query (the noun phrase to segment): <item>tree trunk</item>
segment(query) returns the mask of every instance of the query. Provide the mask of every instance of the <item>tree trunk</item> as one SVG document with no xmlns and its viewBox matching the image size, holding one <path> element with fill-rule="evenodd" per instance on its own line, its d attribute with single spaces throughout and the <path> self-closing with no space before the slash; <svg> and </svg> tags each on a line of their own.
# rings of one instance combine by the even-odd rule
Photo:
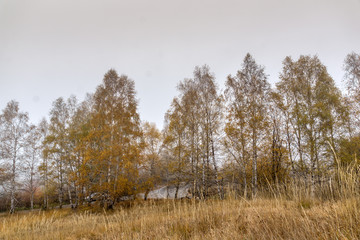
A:
<svg viewBox="0 0 360 240">
<path fill-rule="evenodd" d="M 34 200 L 34 190 L 32 180 L 31 181 L 30 187 L 31 185 L 30 194 L 31 192 L 30 197 L 31 210 L 33 210 L 34 206 L 33 208 L 34 204 L 33 205 Z"/>
<path fill-rule="evenodd" d="M 62 162 L 63 159 L 60 155 L 59 164 L 59 182 L 60 180 L 59 185 L 59 197 L 58 195 L 59 203 L 59 208 L 62 209 L 63 203 L 63 183 Z"/>
<path fill-rule="evenodd" d="M 243 177 L 244 181 L 243 179 L 244 183 L 244 197 L 246 200 L 247 196 L 247 181 L 246 170 L 246 166 L 244 161 L 243 163 Z"/>
<path fill-rule="evenodd" d="M 256 137 L 256 132 L 254 128 L 253 131 L 253 150 L 253 183 L 252 196 L 255 197 L 256 197 L 257 191 L 257 145 L 256 147 L 257 142 Z"/>
<path fill-rule="evenodd" d="M 62 199 L 63 201 L 62 196 L 62 189 L 59 189 L 59 194 L 58 198 L 59 202 L 59 209 L 62 209 L 63 204 Z"/>
<path fill-rule="evenodd" d="M 15 152 L 13 160 L 12 171 L 11 188 L 11 201 L 10 210 L 10 214 L 13 214 L 15 211 L 15 200 L 16 202 L 15 195 L 15 186 L 16 162 L 16 152 Z M 17 146 L 17 145 L 15 142 L 15 150 Z"/>
<path fill-rule="evenodd" d="M 179 186 L 181 184 L 177 183 L 176 188 L 175 194 L 174 198 L 177 199 L 178 198 L 178 194 Z"/>
<path fill-rule="evenodd" d="M 10 210 L 10 214 L 13 214 L 15 211 L 15 194 L 13 189 L 11 189 L 11 203 Z"/>
<path fill-rule="evenodd" d="M 205 197 L 206 182 L 205 179 L 205 156 L 203 156 L 202 171 L 202 185 L 201 194 L 201 198 L 204 199 Z"/>
<path fill-rule="evenodd" d="M 217 188 L 218 195 L 220 199 L 222 199 L 222 195 L 218 179 L 218 171 L 216 162 L 215 157 L 215 152 L 213 140 L 211 140 L 211 147 L 212 153 L 213 163 L 215 174 L 215 181 Z"/>
<path fill-rule="evenodd" d="M 34 203 L 33 205 L 34 201 L 34 191 L 32 191 L 31 194 L 30 203 L 31 201 L 31 210 L 35 209 L 34 208 Z"/>
<path fill-rule="evenodd" d="M 71 193 L 70 184 L 68 184 L 68 192 L 69 200 L 71 208 L 73 208 L 72 194 Z"/>
</svg>

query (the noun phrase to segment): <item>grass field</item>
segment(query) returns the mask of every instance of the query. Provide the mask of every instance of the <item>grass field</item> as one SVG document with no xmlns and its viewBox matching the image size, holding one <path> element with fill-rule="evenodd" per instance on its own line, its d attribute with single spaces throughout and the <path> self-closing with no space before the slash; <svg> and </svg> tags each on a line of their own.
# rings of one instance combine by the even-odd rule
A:
<svg viewBox="0 0 360 240">
<path fill-rule="evenodd" d="M 185 201 L 181 200 L 177 201 L 172 200 L 139 202 L 132 203 L 131 206 L 120 206 L 112 212 L 106 212 L 82 209 L 76 211 L 69 209 L 30 213 L 20 213 L 13 215 L 4 215 L 0 217 L 0 239 L 34 239 L 38 240 L 47 239 L 360 239 L 360 200 L 356 198 L 351 198 L 339 201 L 324 201 L 303 199 L 299 200 L 288 200 L 276 198 L 269 199 L 261 198 L 253 200 L 235 199 L 231 197 L 225 200 L 215 200 L 201 201 L 189 200 Z"/>
</svg>

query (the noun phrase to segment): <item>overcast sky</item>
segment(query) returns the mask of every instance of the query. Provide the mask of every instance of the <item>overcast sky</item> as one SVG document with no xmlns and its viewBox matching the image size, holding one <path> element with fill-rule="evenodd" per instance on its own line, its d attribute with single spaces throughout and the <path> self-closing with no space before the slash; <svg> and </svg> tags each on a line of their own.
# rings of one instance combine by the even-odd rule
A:
<svg viewBox="0 0 360 240">
<path fill-rule="evenodd" d="M 54 100 L 61 96 L 66 98 L 73 94 L 82 100 L 87 92 L 94 92 L 96 87 L 100 84 L 106 71 L 113 67 L 120 74 L 125 74 L 135 81 L 141 118 L 162 127 L 164 115 L 177 91 L 176 86 L 179 81 L 192 76 L 193 68 L 198 65 L 208 64 L 216 76 L 220 88 L 224 89 L 224 82 L 228 74 L 235 74 L 247 52 L 251 53 L 259 64 L 264 65 L 272 86 L 278 79 L 282 60 L 289 55 L 296 59 L 301 54 L 317 54 L 339 86 L 342 86 L 343 72 L 342 67 L 345 56 L 352 51 L 360 53 L 360 0 L 180 0 L 4 0 L 0 0 L 0 109 L 4 108 L 7 102 L 14 99 L 20 102 L 20 109 L 29 112 L 32 123 L 37 123 L 43 116 L 47 116 Z"/>
</svg>

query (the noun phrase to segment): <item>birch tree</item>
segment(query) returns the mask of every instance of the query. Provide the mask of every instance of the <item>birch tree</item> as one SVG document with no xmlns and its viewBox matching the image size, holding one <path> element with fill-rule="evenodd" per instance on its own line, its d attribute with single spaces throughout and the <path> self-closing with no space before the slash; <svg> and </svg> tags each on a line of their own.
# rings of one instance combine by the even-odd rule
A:
<svg viewBox="0 0 360 240">
<path fill-rule="evenodd" d="M 62 208 L 63 203 L 64 199 L 66 179 L 66 159 L 68 151 L 68 145 L 67 126 L 69 115 L 68 108 L 66 103 L 64 99 L 60 97 L 53 102 L 53 107 L 50 112 L 50 124 L 48 129 L 49 133 L 46 139 L 45 143 L 49 148 L 45 150 L 48 157 L 51 157 L 51 164 L 53 165 L 55 172 L 55 179 L 57 183 L 58 199 L 59 203 L 59 207 Z"/>
<path fill-rule="evenodd" d="M 252 193 L 254 197 L 256 195 L 258 184 L 258 172 L 257 168 L 259 147 L 265 132 L 268 123 L 267 114 L 268 108 L 267 104 L 268 98 L 268 94 L 270 87 L 263 66 L 258 65 L 250 54 L 247 54 L 244 59 L 241 70 L 239 70 L 235 76 L 229 76 L 226 85 L 226 94 L 229 98 L 229 112 L 227 128 L 227 135 L 232 145 L 236 144 L 236 156 L 234 155 L 237 160 L 242 162 L 244 172 L 248 154 L 250 155 L 252 162 Z M 251 146 L 247 145 L 247 139 L 250 139 Z M 233 141 L 239 141 L 238 145 Z M 245 183 L 246 186 L 246 179 L 244 179 Z M 247 175 L 243 173 L 245 177 Z"/>
<path fill-rule="evenodd" d="M 347 55 L 344 66 L 345 74 L 345 82 L 347 87 L 348 93 L 348 100 L 351 113 L 351 121 L 352 125 L 350 127 L 350 132 L 352 136 L 354 131 L 358 134 L 360 133 L 359 129 L 360 123 L 360 54 L 354 53 L 354 52 Z"/>
<path fill-rule="evenodd" d="M 34 195 L 39 185 L 37 172 L 42 149 L 41 134 L 40 129 L 34 125 L 29 126 L 29 132 L 26 141 L 25 153 L 25 157 L 23 163 L 24 168 L 23 168 L 25 176 L 25 183 L 24 181 L 25 191 L 29 192 L 30 198 L 30 207 L 32 211 L 34 207 Z"/>
<path fill-rule="evenodd" d="M 91 174 L 95 184 L 92 185 L 92 190 L 101 193 L 103 197 L 103 203 L 108 205 L 111 208 L 115 201 L 124 195 L 130 195 L 135 194 L 137 187 L 138 168 L 140 159 L 141 150 L 139 146 L 141 139 L 141 132 L 139 115 L 137 111 L 137 102 L 134 81 L 123 75 L 119 76 L 115 70 L 111 69 L 105 75 L 102 84 L 98 86 L 94 96 L 94 102 L 90 124 L 91 129 L 88 138 L 89 144 L 87 162 L 93 166 Z"/>
<path fill-rule="evenodd" d="M 70 151 L 69 155 L 68 162 L 69 167 L 68 176 L 69 185 L 73 185 L 75 200 L 70 204 L 74 204 L 72 206 L 76 208 L 79 204 L 81 204 L 89 188 L 90 181 L 89 174 L 91 168 L 90 167 L 85 160 L 86 158 L 87 149 L 89 146 L 88 138 L 90 130 L 91 110 L 93 102 L 93 98 L 92 95 L 87 95 L 86 99 L 80 104 L 76 105 L 76 109 L 73 110 L 69 121 L 68 131 L 69 135 L 68 135 L 70 146 Z M 68 195 L 71 196 L 71 191 Z"/>
<path fill-rule="evenodd" d="M 157 129 L 154 123 L 145 122 L 142 124 L 143 138 L 144 143 L 143 160 L 141 163 L 141 168 L 142 172 L 140 176 L 143 180 L 142 184 L 145 191 L 145 200 L 147 199 L 147 195 L 152 189 L 159 181 L 160 173 L 160 158 L 161 144 L 162 140 L 160 131 Z"/>
<path fill-rule="evenodd" d="M 9 171 L 9 186 L 8 191 L 10 195 L 10 213 L 14 213 L 16 205 L 16 194 L 18 190 L 18 184 L 19 174 L 21 167 L 21 162 L 24 158 L 24 150 L 26 143 L 27 135 L 29 126 L 28 125 L 28 114 L 20 111 L 19 107 L 19 103 L 13 100 L 8 103 L 0 116 L 0 135 L 0 140 L 2 155 L 3 160 L 5 161 L 8 167 Z"/>
<path fill-rule="evenodd" d="M 172 102 L 171 107 L 167 112 L 165 116 L 164 140 L 163 144 L 167 155 L 166 164 L 171 177 L 166 180 L 171 184 L 175 184 L 176 188 L 175 197 L 176 199 L 177 197 L 178 190 L 181 183 L 189 181 L 189 175 L 190 177 L 189 168 L 190 170 L 188 155 L 188 149 L 186 143 L 186 123 L 182 106 L 178 98 L 174 98 Z"/>
<path fill-rule="evenodd" d="M 179 179 L 181 175 L 184 182 L 193 182 L 193 193 L 203 197 L 207 197 L 209 188 L 214 184 L 219 198 L 222 198 L 218 173 L 219 157 L 218 153 L 220 141 L 222 118 L 222 98 L 218 91 L 214 75 L 210 71 L 209 67 L 205 65 L 201 67 L 195 67 L 192 79 L 186 79 L 178 84 L 179 96 L 174 99 L 166 116 L 167 122 L 165 132 L 167 135 L 165 143 L 172 149 L 173 155 L 177 163 L 174 169 Z"/>
<path fill-rule="evenodd" d="M 218 155 L 221 133 L 223 116 L 222 112 L 223 108 L 223 100 L 218 91 L 218 87 L 216 83 L 214 74 L 210 72 L 210 68 L 206 65 L 194 68 L 194 82 L 197 84 L 198 100 L 197 106 L 199 107 L 199 121 L 201 130 L 202 150 L 203 157 L 206 164 L 206 174 L 208 177 L 210 173 L 210 164 L 212 165 L 214 177 L 212 178 L 215 183 L 219 198 L 222 198 L 222 194 L 219 179 L 218 167 L 219 163 Z"/>
<path fill-rule="evenodd" d="M 293 61 L 290 57 L 286 57 L 283 63 L 283 70 L 280 76 L 281 81 L 277 84 L 277 88 L 283 99 L 283 106 L 288 110 L 287 118 L 291 125 L 292 133 L 294 137 L 294 148 L 289 150 L 293 155 L 293 159 L 297 158 L 297 172 L 306 179 L 305 181 L 310 178 L 310 187 L 311 195 L 314 196 L 315 192 L 315 182 L 321 182 L 322 170 L 326 165 L 326 160 L 323 156 L 329 157 L 330 150 L 328 142 L 336 149 L 336 145 L 335 141 L 341 133 L 342 125 L 341 119 L 344 113 L 344 108 L 342 102 L 342 97 L 340 92 L 335 85 L 334 81 L 328 73 L 326 68 L 316 56 L 301 56 L 297 61 Z M 335 156 L 333 156 L 333 164 L 335 161 Z"/>
<path fill-rule="evenodd" d="M 48 209 L 49 205 L 49 179 L 52 174 L 52 170 L 50 165 L 49 162 L 49 153 L 47 149 L 49 149 L 49 147 L 46 142 L 46 139 L 49 133 L 48 132 L 49 125 L 46 119 L 42 119 L 38 126 L 38 131 L 41 137 L 40 136 L 41 142 L 41 150 L 40 157 L 41 155 L 41 160 L 40 164 L 38 168 L 43 188 L 43 207 L 44 209 Z"/>
</svg>

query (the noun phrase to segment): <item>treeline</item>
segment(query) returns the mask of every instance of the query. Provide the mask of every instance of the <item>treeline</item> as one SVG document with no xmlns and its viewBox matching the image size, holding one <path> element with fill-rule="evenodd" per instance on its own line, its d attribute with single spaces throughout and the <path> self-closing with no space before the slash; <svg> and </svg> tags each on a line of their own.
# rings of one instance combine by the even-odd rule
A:
<svg viewBox="0 0 360 240">
<path fill-rule="evenodd" d="M 208 66 L 196 67 L 191 78 L 182 80 L 177 87 L 179 95 L 174 98 L 165 116 L 164 129 L 160 132 L 155 125 L 140 120 L 134 81 L 123 75 L 119 76 L 115 70 L 109 70 L 93 94 L 88 94 L 85 100 L 79 103 L 74 95 L 67 99 L 59 98 L 54 101 L 48 121 L 44 120 L 37 125 L 30 124 L 27 113 L 21 112 L 16 101 L 9 102 L 0 115 L 0 181 L 2 188 L 0 195 L 1 209 L 10 209 L 11 214 L 18 207 L 27 206 L 33 208 L 35 204 L 45 209 L 55 205 L 70 204 L 75 207 L 85 203 L 91 196 L 96 196 L 102 206 L 109 208 L 125 197 L 134 197 L 139 193 L 145 193 L 145 197 L 157 185 L 175 185 L 178 190 L 181 184 L 190 185 L 193 196 L 203 199 L 210 197 L 224 198 L 225 194 L 230 190 L 244 197 L 254 197 L 263 191 L 270 191 L 274 186 L 286 189 L 291 184 L 302 185 L 311 197 L 319 196 L 330 181 L 339 182 L 338 169 L 352 166 L 351 171 L 359 169 L 360 141 L 359 115 L 360 105 L 360 54 L 352 53 L 346 57 L 344 67 L 347 90 L 346 95 L 341 92 L 317 56 L 301 56 L 296 60 L 286 56 L 276 87 L 271 88 L 264 67 L 256 63 L 250 54 L 246 55 L 240 69 L 227 77 L 224 92 L 220 91 L 213 74 Z"/>
</svg>

